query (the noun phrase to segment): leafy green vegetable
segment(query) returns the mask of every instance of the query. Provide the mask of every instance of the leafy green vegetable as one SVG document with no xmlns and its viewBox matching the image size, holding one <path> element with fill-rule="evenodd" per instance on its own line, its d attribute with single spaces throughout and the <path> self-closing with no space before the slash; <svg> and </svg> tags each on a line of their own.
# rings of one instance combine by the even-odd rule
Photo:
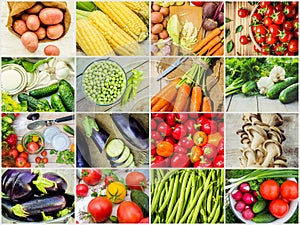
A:
<svg viewBox="0 0 300 225">
<path fill-rule="evenodd" d="M 238 33 L 242 31 L 243 29 L 243 25 L 238 25 L 240 26 L 236 27 L 235 33 Z"/>
<path fill-rule="evenodd" d="M 227 53 L 229 53 L 233 50 L 234 46 L 234 44 L 232 40 L 231 40 L 227 43 L 226 47 Z"/>
<path fill-rule="evenodd" d="M 225 18 L 225 22 L 228 23 L 232 21 L 231 19 L 227 18 Z"/>
<path fill-rule="evenodd" d="M 24 58 L 16 59 L 8 58 L 4 58 L 2 61 L 2 65 L 9 64 L 15 64 L 22 65 L 27 72 L 33 73 L 37 68 L 39 66 L 50 61 L 53 58 L 44 59 L 37 61 L 39 62 L 34 63 L 30 62 Z"/>
<path fill-rule="evenodd" d="M 225 37 L 225 38 L 229 37 L 231 32 L 230 29 L 226 29 L 225 34 L 226 32 Z"/>
<path fill-rule="evenodd" d="M 67 150 L 59 151 L 59 152 L 55 150 L 51 149 L 53 150 L 50 150 L 50 154 L 53 155 L 53 154 L 57 155 L 56 163 L 67 164 L 67 165 L 70 164 L 74 164 L 74 153 L 68 149 Z"/>
<path fill-rule="evenodd" d="M 177 46 L 179 46 L 180 41 L 179 38 L 181 28 L 178 17 L 176 14 L 175 14 L 170 17 L 168 22 L 167 25 L 167 31 L 169 35 L 172 39 L 173 44 Z"/>
</svg>

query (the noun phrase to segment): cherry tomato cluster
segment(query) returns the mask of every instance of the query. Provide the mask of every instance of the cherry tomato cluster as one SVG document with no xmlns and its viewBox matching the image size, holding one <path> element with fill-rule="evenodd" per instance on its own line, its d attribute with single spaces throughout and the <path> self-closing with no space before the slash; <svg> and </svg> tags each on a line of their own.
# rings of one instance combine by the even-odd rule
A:
<svg viewBox="0 0 300 225">
<path fill-rule="evenodd" d="M 224 167 L 224 130 L 223 113 L 153 113 L 151 116 L 151 166 L 156 168 L 159 167 L 174 167 L 178 168 L 191 167 L 201 167 L 205 168 L 210 167 Z"/>
<path fill-rule="evenodd" d="M 43 166 L 48 163 L 48 158 L 45 156 L 47 156 L 47 152 L 48 151 L 44 150 L 40 153 L 40 156 L 38 156 L 35 158 L 35 162 L 40 166 Z"/>
<path fill-rule="evenodd" d="M 260 2 L 256 10 L 252 15 L 251 20 L 251 29 L 255 40 L 261 47 L 260 51 L 257 47 L 254 47 L 254 50 L 264 55 L 281 55 L 290 56 L 297 55 L 298 51 L 298 34 L 299 30 L 298 15 L 298 2 L 297 1 L 293 2 Z M 246 14 L 244 9 L 239 9 L 239 16 L 245 16 Z M 245 44 L 245 39 L 241 40 L 244 44 Z"/>
</svg>

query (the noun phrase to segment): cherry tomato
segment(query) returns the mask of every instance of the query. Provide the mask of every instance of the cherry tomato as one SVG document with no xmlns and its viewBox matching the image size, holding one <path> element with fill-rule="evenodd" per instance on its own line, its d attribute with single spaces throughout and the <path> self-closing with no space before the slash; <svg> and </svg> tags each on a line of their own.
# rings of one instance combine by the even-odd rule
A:
<svg viewBox="0 0 300 225">
<path fill-rule="evenodd" d="M 292 32 L 291 31 L 283 30 L 284 31 L 280 31 L 279 35 L 277 36 L 279 36 L 279 40 L 284 43 L 286 42 L 290 42 L 293 36 Z"/>
<path fill-rule="evenodd" d="M 87 184 L 93 186 L 99 183 L 102 177 L 102 174 L 100 170 L 96 169 L 83 169 L 82 172 L 82 180 Z"/>
<path fill-rule="evenodd" d="M 265 15 L 265 16 L 269 17 L 273 15 L 275 12 L 275 7 L 271 5 L 268 5 L 267 8 Z"/>
<path fill-rule="evenodd" d="M 203 6 L 205 2 L 197 1 L 192 1 L 190 2 L 196 6 L 202 7 Z"/>
<path fill-rule="evenodd" d="M 260 2 L 260 7 L 262 8 L 266 8 L 267 6 L 271 4 L 271 2 L 263 1 Z"/>
<path fill-rule="evenodd" d="M 284 52 L 284 56 L 294 56 L 295 54 L 287 50 Z"/>
<path fill-rule="evenodd" d="M 281 3 L 277 3 L 279 4 L 276 4 L 275 8 L 276 12 L 278 12 L 283 11 L 285 6 Z"/>
<path fill-rule="evenodd" d="M 98 223 L 103 222 L 108 219 L 112 212 L 112 210 L 113 206 L 111 201 L 105 197 L 96 197 L 90 201 L 88 205 L 87 210 L 92 216 L 93 218 L 93 222 L 97 222 Z"/>
<path fill-rule="evenodd" d="M 28 157 L 28 153 L 24 152 L 21 152 L 19 155 L 19 157 L 22 157 L 26 159 L 27 161 Z"/>
<path fill-rule="evenodd" d="M 263 198 L 266 200 L 273 200 L 277 198 L 278 198 L 280 192 L 280 188 L 278 184 L 275 180 L 265 180 L 260 186 L 260 190 L 259 190 L 262 197 Z"/>
<path fill-rule="evenodd" d="M 278 12 L 272 15 L 273 21 L 275 24 L 280 25 L 284 23 L 285 21 L 285 16 L 283 12 Z"/>
<path fill-rule="evenodd" d="M 48 159 L 49 158 L 46 157 L 42 158 L 42 160 L 43 164 L 47 164 L 48 163 Z"/>
<path fill-rule="evenodd" d="M 115 178 L 111 176 L 106 176 L 104 180 L 104 182 L 106 186 L 107 187 L 110 183 L 115 181 Z"/>
<path fill-rule="evenodd" d="M 273 24 L 273 21 L 271 17 L 266 17 L 263 21 L 264 25 L 268 27 Z"/>
<path fill-rule="evenodd" d="M 17 167 L 22 168 L 23 166 L 24 168 L 27 162 L 27 160 L 25 158 L 21 157 L 17 157 L 15 162 Z"/>
<path fill-rule="evenodd" d="M 245 45 L 249 43 L 249 40 L 247 36 L 246 35 L 242 35 L 242 37 L 241 35 L 239 40 L 242 45 Z"/>
<path fill-rule="evenodd" d="M 298 185 L 295 181 L 291 180 L 287 180 L 283 182 L 280 187 L 280 196 L 289 201 L 294 200 L 298 198 Z"/>
<path fill-rule="evenodd" d="M 241 8 L 238 10 L 238 15 L 240 18 L 244 18 L 248 16 L 249 12 L 247 9 Z"/>
<path fill-rule="evenodd" d="M 31 167 L 31 163 L 27 161 L 24 167 L 29 168 Z"/>
<path fill-rule="evenodd" d="M 15 159 L 18 157 L 19 152 L 15 149 L 12 149 L 8 151 L 8 155 Z"/>
<path fill-rule="evenodd" d="M 27 146 L 28 151 L 31 153 L 32 153 L 36 152 L 39 148 L 38 144 L 35 142 L 30 142 Z"/>
<path fill-rule="evenodd" d="M 278 43 L 274 48 L 275 54 L 278 55 L 283 55 L 286 49 L 286 48 L 283 43 Z"/>
<path fill-rule="evenodd" d="M 147 186 L 147 181 L 145 175 L 143 173 L 134 171 L 127 174 L 125 181 L 126 181 L 126 185 L 127 185 L 129 189 L 134 190 L 144 190 Z"/>
<path fill-rule="evenodd" d="M 266 37 L 263 35 L 256 35 L 255 38 L 256 42 L 260 44 L 264 43 L 266 41 Z"/>
<path fill-rule="evenodd" d="M 298 52 L 298 40 L 294 39 L 293 39 L 289 42 L 288 46 L 288 50 L 293 53 Z"/>
<path fill-rule="evenodd" d="M 257 13 L 253 13 L 252 18 L 252 23 L 254 24 L 259 23 L 262 19 L 262 18 L 261 14 Z"/>
<path fill-rule="evenodd" d="M 35 162 L 39 164 L 41 161 L 42 160 L 41 157 L 36 157 L 35 160 Z"/>
<path fill-rule="evenodd" d="M 45 157 L 46 155 L 47 157 L 47 152 L 48 151 L 44 150 L 41 152 L 41 156 Z"/>
<path fill-rule="evenodd" d="M 295 16 L 296 12 L 296 8 L 292 5 L 286 5 L 283 11 L 286 17 L 289 18 L 293 18 Z"/>
<path fill-rule="evenodd" d="M 266 35 L 268 31 L 267 30 L 263 25 L 259 25 L 258 27 L 257 25 L 256 31 L 256 35 L 258 33 L 262 35 Z"/>
<path fill-rule="evenodd" d="M 283 27 L 284 29 L 289 31 L 293 29 L 293 21 L 286 21 L 283 23 Z"/>
<path fill-rule="evenodd" d="M 136 203 L 129 201 L 123 201 L 119 206 L 117 210 L 117 215 L 119 224 L 120 223 L 137 223 L 143 219 L 143 213 L 141 209 Z"/>
<path fill-rule="evenodd" d="M 268 35 L 266 38 L 266 43 L 272 45 L 270 44 L 274 44 L 277 43 L 278 39 L 278 38 L 271 35 Z"/>
<path fill-rule="evenodd" d="M 272 200 L 269 206 L 270 213 L 275 217 L 277 218 L 281 218 L 285 216 L 289 209 L 289 206 L 287 202 L 281 199 L 274 199 L 276 200 Z"/>
<path fill-rule="evenodd" d="M 279 25 L 273 24 L 268 27 L 268 28 L 270 32 L 273 36 L 277 36 L 280 32 L 280 27 L 278 26 Z"/>
<path fill-rule="evenodd" d="M 260 53 L 260 51 L 256 46 L 255 44 L 254 47 L 255 52 Z"/>
<path fill-rule="evenodd" d="M 77 184 L 76 187 L 76 196 L 84 197 L 87 196 L 89 188 L 88 187 L 86 184 Z"/>
</svg>

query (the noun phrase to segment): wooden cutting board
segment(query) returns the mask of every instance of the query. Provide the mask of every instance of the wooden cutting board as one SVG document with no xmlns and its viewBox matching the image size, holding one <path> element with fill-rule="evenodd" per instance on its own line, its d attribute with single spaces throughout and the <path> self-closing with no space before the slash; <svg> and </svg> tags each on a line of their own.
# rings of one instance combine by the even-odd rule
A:
<svg viewBox="0 0 300 225">
<path fill-rule="evenodd" d="M 196 27 L 198 31 L 198 35 L 197 39 L 200 40 L 202 39 L 202 7 L 192 6 L 191 7 L 187 1 L 184 5 L 178 6 L 170 6 L 169 18 L 170 17 L 176 14 L 178 17 L 180 24 L 182 25 L 186 22 L 192 22 L 195 27 Z M 180 51 L 177 46 L 172 45 L 172 55 L 178 55 L 178 52 L 183 50 L 180 49 Z"/>
</svg>

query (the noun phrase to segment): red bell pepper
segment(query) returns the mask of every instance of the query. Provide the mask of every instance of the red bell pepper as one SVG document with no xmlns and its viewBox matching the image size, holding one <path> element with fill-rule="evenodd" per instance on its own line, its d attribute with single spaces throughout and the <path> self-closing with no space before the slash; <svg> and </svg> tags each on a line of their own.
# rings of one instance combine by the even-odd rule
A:
<svg viewBox="0 0 300 225">
<path fill-rule="evenodd" d="M 216 121 L 207 119 L 206 121 L 204 120 L 201 127 L 199 128 L 207 134 L 212 134 L 217 132 L 217 127 L 218 129 L 217 123 Z"/>
<path fill-rule="evenodd" d="M 163 138 L 159 132 L 155 130 L 151 132 L 151 139 L 154 141 L 162 141 L 163 139 Z"/>
<path fill-rule="evenodd" d="M 10 134 L 6 139 L 6 141 L 9 146 L 13 146 L 17 144 L 17 135 L 15 134 Z"/>
<path fill-rule="evenodd" d="M 172 144 L 172 145 L 176 144 L 177 141 L 172 137 L 170 136 L 167 137 L 166 136 L 164 140 Z"/>
<path fill-rule="evenodd" d="M 213 160 L 216 156 L 218 152 L 217 153 L 217 148 L 213 145 L 208 143 L 202 147 L 203 153 L 203 155 L 206 159 Z"/>
<path fill-rule="evenodd" d="M 211 119 L 216 117 L 218 115 L 215 113 L 203 113 L 203 116 L 208 119 Z"/>
<path fill-rule="evenodd" d="M 198 128 L 202 125 L 197 124 L 195 120 L 194 119 L 191 119 L 187 120 L 185 124 L 184 124 L 186 128 L 188 134 L 192 134 L 192 135 L 200 129 Z"/>
<path fill-rule="evenodd" d="M 187 154 L 188 152 L 188 150 L 181 146 L 177 144 L 175 144 L 174 147 L 174 152 L 177 153 Z"/>
<path fill-rule="evenodd" d="M 163 113 L 152 113 L 151 116 L 153 118 L 159 118 L 164 119 L 165 118 L 165 114 Z"/>
<path fill-rule="evenodd" d="M 172 144 L 166 141 L 163 141 L 159 143 L 156 147 L 156 151 L 157 155 L 165 157 L 168 157 L 172 155 L 174 151 L 174 148 Z"/>
<path fill-rule="evenodd" d="M 188 114 L 186 113 L 176 113 L 176 115 L 175 113 L 176 121 L 182 124 L 186 122 L 188 119 Z"/>
<path fill-rule="evenodd" d="M 157 126 L 157 123 L 155 119 L 151 119 L 151 130 L 155 130 Z"/>
<path fill-rule="evenodd" d="M 153 158 L 156 154 L 156 151 L 155 144 L 153 143 L 151 143 L 151 155 Z"/>
<path fill-rule="evenodd" d="M 172 133 L 172 128 L 168 124 L 164 122 L 160 122 L 157 127 L 157 131 L 161 133 L 162 136 L 170 136 Z"/>
<path fill-rule="evenodd" d="M 160 167 L 166 167 L 166 165 L 165 158 L 161 156 L 156 156 L 156 157 L 152 159 L 151 163 L 151 167 L 157 168 Z"/>
<path fill-rule="evenodd" d="M 224 142 L 224 137 L 219 143 L 217 148 L 218 150 L 218 154 L 223 155 L 224 155 L 224 147 L 225 149 Z"/>
<path fill-rule="evenodd" d="M 175 126 L 176 122 L 176 120 L 175 113 L 168 113 L 165 118 L 166 123 L 171 126 Z"/>
<path fill-rule="evenodd" d="M 186 129 L 184 125 L 180 124 L 176 124 L 174 128 L 172 133 L 172 137 L 177 140 L 181 139 L 180 138 L 185 136 L 186 134 Z"/>
<path fill-rule="evenodd" d="M 199 113 L 190 113 L 188 114 L 189 118 L 196 119 L 199 117 Z"/>
<path fill-rule="evenodd" d="M 202 154 L 203 154 L 202 151 L 202 149 L 198 146 L 194 146 L 191 150 L 190 162 L 191 161 L 193 163 L 199 162 Z"/>
<path fill-rule="evenodd" d="M 185 168 L 189 166 L 190 165 L 190 161 L 189 157 L 185 154 L 180 153 L 176 153 L 172 156 L 171 161 L 171 167 L 178 168 Z"/>
<path fill-rule="evenodd" d="M 189 149 L 193 147 L 194 146 L 194 142 L 191 137 L 192 136 L 187 136 L 189 137 L 184 137 L 179 140 L 178 145 L 179 145 L 187 149 Z"/>
<path fill-rule="evenodd" d="M 219 168 L 224 168 L 224 155 L 217 155 L 214 160 L 213 163 L 214 167 Z"/>
<path fill-rule="evenodd" d="M 206 162 L 196 161 L 198 162 L 194 163 L 194 168 L 209 168 L 213 167 L 213 166 L 212 162 Z"/>
<path fill-rule="evenodd" d="M 219 124 L 218 131 L 222 136 L 224 136 L 224 122 L 222 122 Z"/>
</svg>

